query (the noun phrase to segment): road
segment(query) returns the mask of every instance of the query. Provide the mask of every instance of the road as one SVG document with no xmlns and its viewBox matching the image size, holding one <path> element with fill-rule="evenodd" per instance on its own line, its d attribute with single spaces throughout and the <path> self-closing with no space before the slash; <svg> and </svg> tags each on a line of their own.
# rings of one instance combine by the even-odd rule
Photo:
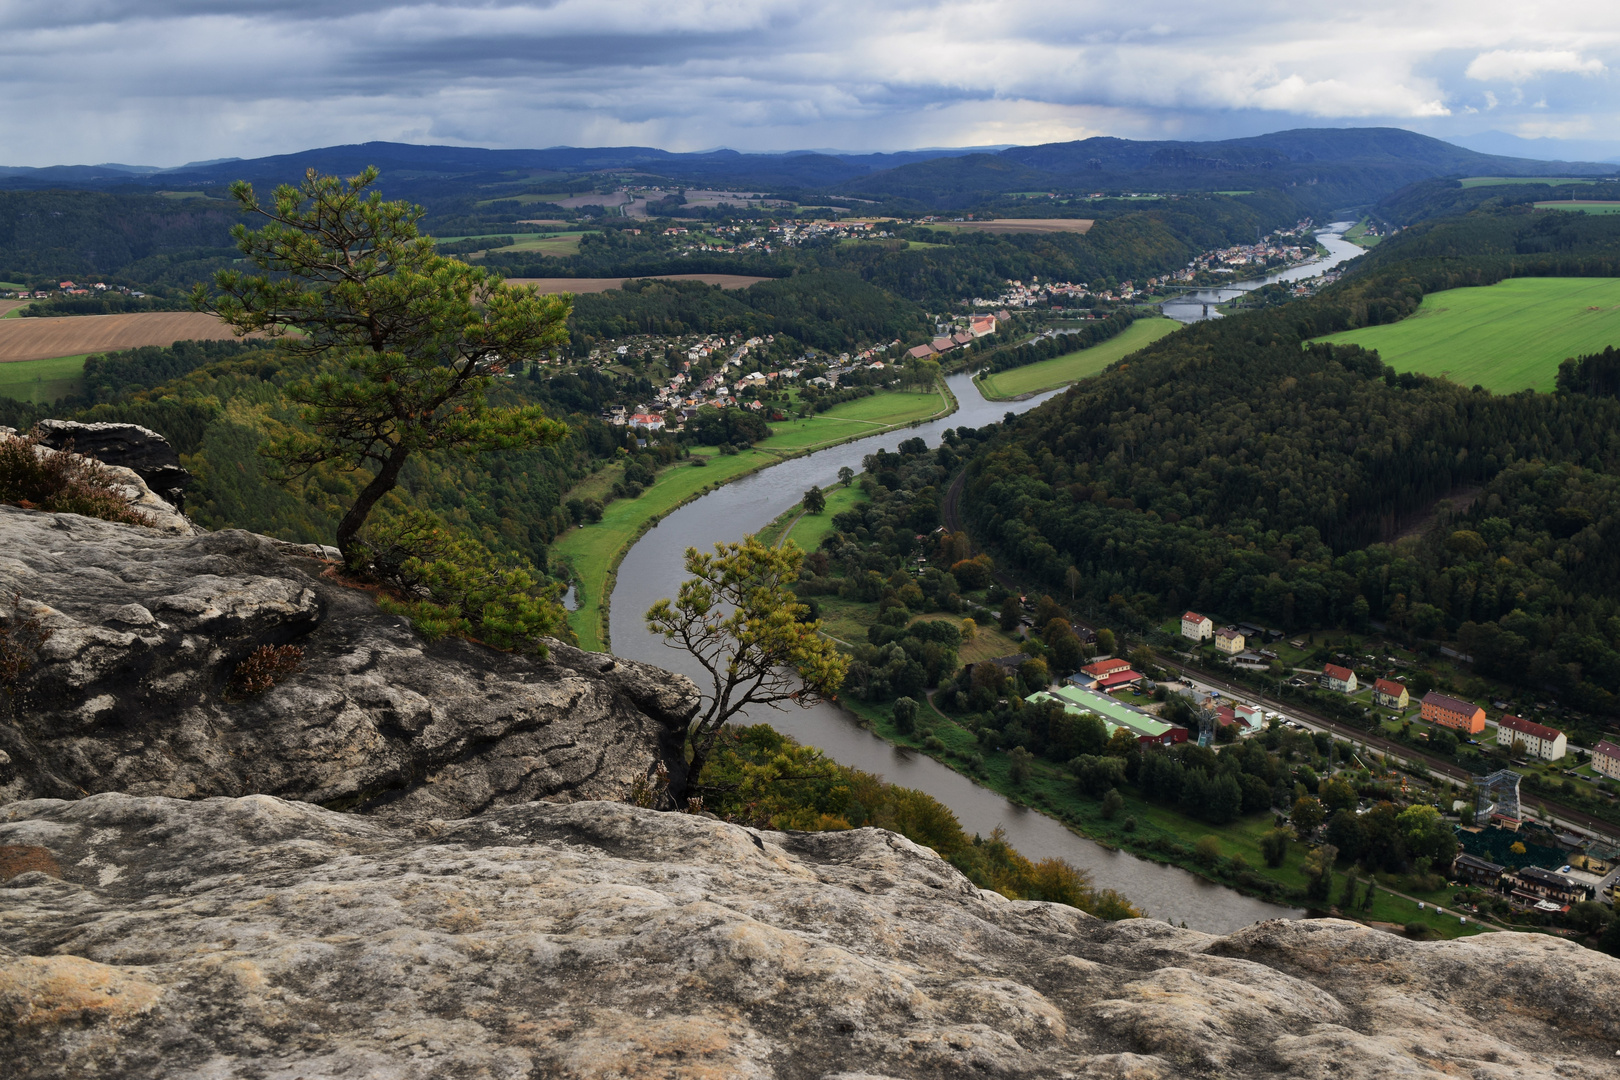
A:
<svg viewBox="0 0 1620 1080">
<path fill-rule="evenodd" d="M 1251 687 L 1226 680 L 1172 660 L 1161 658 L 1160 663 L 1210 686 L 1255 702 L 1313 729 L 1326 731 L 1365 745 L 1406 764 L 1421 764 L 1433 773 L 1470 784 L 1476 776 L 1463 767 L 1388 738 L 1323 717 L 1293 703 L 1285 703 L 1259 694 Z M 1553 823 L 1567 829 L 1575 829 L 1598 836 L 1612 843 L 1620 843 L 1620 826 L 1585 812 L 1521 790 L 1521 804 L 1527 808 L 1539 808 L 1549 814 Z M 963 532 L 959 504 L 966 477 L 965 470 L 958 474 L 947 489 L 942 508 L 943 524 L 952 532 Z M 1016 592 L 1022 591 L 1020 586 L 1005 573 L 995 570 L 992 577 L 1002 586 Z M 1072 619 L 1074 626 L 1095 630 L 1077 619 Z"/>
</svg>

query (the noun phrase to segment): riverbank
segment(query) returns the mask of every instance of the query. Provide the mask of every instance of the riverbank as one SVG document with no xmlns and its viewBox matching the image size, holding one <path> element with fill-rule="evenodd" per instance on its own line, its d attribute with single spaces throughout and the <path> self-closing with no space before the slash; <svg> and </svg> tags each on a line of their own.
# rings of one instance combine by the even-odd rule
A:
<svg viewBox="0 0 1620 1080">
<path fill-rule="evenodd" d="M 1020 400 L 1034 394 L 1064 386 L 1099 372 L 1128 355 L 1179 329 L 1183 324 L 1168 318 L 1150 318 L 1138 320 L 1116 336 L 1095 346 L 1048 360 L 975 377 L 975 385 L 986 399 L 994 401 Z"/>
<path fill-rule="evenodd" d="M 942 380 L 932 392 L 888 391 L 841 404 L 824 414 L 772 424 L 772 436 L 737 454 L 721 454 L 710 448 L 694 448 L 691 456 L 660 471 L 653 485 L 635 499 L 616 499 L 605 507 L 602 520 L 569 530 L 553 544 L 549 554 L 554 565 L 565 566 L 576 589 L 577 606 L 568 619 L 582 649 L 607 652 L 611 639 L 609 627 L 611 600 L 619 566 L 628 550 L 666 515 L 720 487 L 790 459 L 944 417 L 956 411 L 959 402 Z"/>
<path fill-rule="evenodd" d="M 1305 905 L 1306 876 L 1301 868 L 1311 844 L 1291 843 L 1282 867 L 1267 867 L 1260 846 L 1261 837 L 1274 827 L 1271 812 L 1241 818 L 1226 826 L 1214 826 L 1142 798 L 1128 787 L 1120 789 L 1125 804 L 1109 818 L 1100 804 L 1077 791 L 1073 777 L 1061 767 L 1035 757 L 1028 762 L 1028 779 L 1015 784 L 1011 755 L 981 747 L 973 733 L 933 707 L 931 700 L 914 733 L 901 733 L 885 707 L 843 697 L 838 704 L 874 733 L 893 744 L 924 755 L 1019 804 L 1058 820 L 1078 836 L 1149 861 L 1178 868 L 1235 891 L 1272 902 Z M 1442 938 L 1469 936 L 1497 928 L 1479 925 L 1471 915 L 1466 925 L 1450 907 L 1449 888 L 1429 893 L 1401 894 L 1379 881 L 1374 890 L 1371 907 L 1343 913 L 1356 921 L 1425 925 Z M 1214 836 L 1220 852 L 1212 859 L 1199 857 L 1197 841 Z M 1330 894 L 1331 902 L 1338 905 L 1346 883 L 1346 874 L 1335 873 Z"/>
</svg>

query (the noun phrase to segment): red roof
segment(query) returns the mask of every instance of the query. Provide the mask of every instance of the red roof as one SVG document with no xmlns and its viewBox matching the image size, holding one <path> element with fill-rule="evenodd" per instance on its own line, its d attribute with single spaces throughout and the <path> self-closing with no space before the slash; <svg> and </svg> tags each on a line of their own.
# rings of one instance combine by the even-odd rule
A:
<svg viewBox="0 0 1620 1080">
<path fill-rule="evenodd" d="M 1443 694 L 1437 691 L 1431 691 L 1423 697 L 1423 704 L 1431 705 L 1454 712 L 1471 716 L 1483 710 L 1475 704 Z"/>
<path fill-rule="evenodd" d="M 1100 679 L 1098 684 L 1105 690 L 1109 690 L 1117 686 L 1129 684 L 1140 680 L 1143 676 L 1131 669 L 1116 672 Z"/>
<path fill-rule="evenodd" d="M 1324 667 L 1324 672 L 1329 678 L 1343 682 L 1347 681 L 1353 677 L 1353 671 L 1347 668 L 1327 663 Z"/>
<path fill-rule="evenodd" d="M 1128 661 L 1117 659 L 1099 661 L 1081 668 L 1083 673 L 1091 677 L 1100 679 L 1115 672 L 1127 670 L 1131 667 Z"/>
<path fill-rule="evenodd" d="M 1399 697 L 1402 692 L 1406 689 L 1402 684 L 1391 680 L 1381 678 L 1375 681 L 1374 690 L 1379 693 Z"/>
<path fill-rule="evenodd" d="M 1183 614 L 1182 621 L 1188 621 L 1199 622 L 1203 621 L 1206 617 L 1195 612 L 1189 611 Z"/>
<path fill-rule="evenodd" d="M 1562 733 L 1557 730 L 1535 722 L 1526 720 L 1512 715 L 1504 714 L 1499 721 L 1500 726 L 1547 741 L 1553 741 Z"/>
<path fill-rule="evenodd" d="M 1620 759 L 1620 746 L 1606 740 L 1597 743 L 1593 750 L 1593 754 L 1601 754 L 1608 757 Z"/>
</svg>

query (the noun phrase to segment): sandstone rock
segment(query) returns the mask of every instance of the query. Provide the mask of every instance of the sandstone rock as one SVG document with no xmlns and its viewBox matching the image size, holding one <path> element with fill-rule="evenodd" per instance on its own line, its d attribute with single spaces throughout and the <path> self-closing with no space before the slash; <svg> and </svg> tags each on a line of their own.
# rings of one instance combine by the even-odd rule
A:
<svg viewBox="0 0 1620 1080">
<path fill-rule="evenodd" d="M 660 761 L 680 774 L 679 731 L 699 701 L 691 681 L 651 667 L 594 655 L 554 642 L 548 660 L 509 655 L 457 639 L 426 645 L 403 620 L 380 612 L 370 594 L 336 584 L 309 551 L 239 530 L 176 537 L 78 516 L 0 507 L 0 597 L 36 614 L 53 633 L 9 703 L 0 695 L 0 802 L 43 796 L 70 798 L 107 791 L 188 798 L 266 793 L 402 819 L 457 818 L 485 808 L 535 799 L 618 798 Z M 259 696 L 233 699 L 228 684 L 238 662 L 265 644 L 302 647 L 302 669 Z"/>
<path fill-rule="evenodd" d="M 183 494 L 183 486 L 172 488 L 168 493 L 176 500 L 171 502 L 154 490 L 136 469 L 119 464 L 100 462 L 101 469 L 117 486 L 134 507 L 145 515 L 154 530 L 171 535 L 199 535 L 204 531 L 189 520 L 180 509 L 180 498 Z M 42 455 L 66 452 L 51 446 L 49 432 L 69 428 L 115 428 L 146 432 L 168 448 L 161 435 L 135 425 L 91 424 L 50 420 L 39 425 L 48 438 L 36 446 L 36 453 Z M 18 434 L 15 428 L 0 426 L 0 436 L 10 436 Z M 70 440 L 65 436 L 55 440 L 64 445 Z M 119 455 L 110 451 L 108 456 L 116 461 Z M 88 454 L 81 455 L 74 451 L 74 456 L 94 457 Z M 47 425 L 58 425 L 48 430 Z"/>
<path fill-rule="evenodd" d="M 178 454 L 162 434 L 140 425 L 102 422 L 96 423 L 51 419 L 39 422 L 43 444 L 59 450 L 71 447 L 73 452 L 109 465 L 132 471 L 159 497 L 179 510 L 183 509 L 184 492 L 194 479 L 181 465 Z"/>
<path fill-rule="evenodd" d="M 0 853 L 24 850 L 0 891 L 0 1058 L 14 1077 L 378 1077 L 779 1077 L 783 1078 L 1040 1077 L 1612 1077 L 1620 1042 L 1620 962 L 1552 937 L 1504 934 L 1422 945 L 1338 920 L 1263 923 L 1221 939 L 1141 919 L 1108 925 L 1060 905 L 1010 901 L 979 891 L 935 855 L 883 830 L 784 835 L 612 803 L 530 804 L 409 828 L 261 796 L 191 802 L 107 794 L 72 802 L 44 800 L 0 806 Z"/>
</svg>

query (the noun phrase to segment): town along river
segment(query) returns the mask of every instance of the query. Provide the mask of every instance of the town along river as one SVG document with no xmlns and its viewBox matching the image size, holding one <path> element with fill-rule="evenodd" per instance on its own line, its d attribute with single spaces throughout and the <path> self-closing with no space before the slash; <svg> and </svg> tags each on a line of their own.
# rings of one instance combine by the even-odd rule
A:
<svg viewBox="0 0 1620 1080">
<path fill-rule="evenodd" d="M 1300 911 L 1254 899 L 1181 870 L 1109 850 L 1074 833 L 1054 819 L 1015 804 L 927 756 L 896 747 L 872 734 L 835 705 L 823 704 L 810 708 L 758 709 L 748 715 L 807 745 L 817 747 L 839 763 L 885 776 L 891 782 L 923 791 L 950 807 L 968 832 L 987 836 L 1000 825 L 1013 845 L 1029 858 L 1060 857 L 1090 872 L 1096 886 L 1116 889 L 1147 914 L 1219 934 L 1269 918 L 1301 916 Z M 812 484 L 833 485 L 840 465 L 860 470 L 862 456 L 916 436 L 938 446 L 942 431 L 959 426 L 979 427 L 1034 407 L 1060 390 L 1017 403 L 984 400 L 965 373 L 947 380 L 961 407 L 949 417 L 792 459 L 726 485 L 674 511 L 632 547 L 620 567 L 611 601 L 610 640 L 615 653 L 698 677 L 700 670 L 688 655 L 647 632 L 643 615 L 660 598 L 673 596 L 684 575 L 683 556 L 689 546 L 709 551 L 715 543 L 741 540 L 793 506 Z"/>
<path fill-rule="evenodd" d="M 1177 295 L 1160 305 L 1163 315 L 1187 323 L 1222 317 L 1215 311 L 1216 305 L 1236 299 L 1247 293 L 1271 284 L 1298 281 L 1317 276 L 1365 253 L 1365 249 L 1343 239 L 1343 234 L 1354 222 L 1336 222 L 1316 234 L 1316 240 L 1330 252 L 1326 257 L 1266 275 L 1263 279 L 1235 282 L 1224 286 L 1191 290 Z"/>
</svg>

